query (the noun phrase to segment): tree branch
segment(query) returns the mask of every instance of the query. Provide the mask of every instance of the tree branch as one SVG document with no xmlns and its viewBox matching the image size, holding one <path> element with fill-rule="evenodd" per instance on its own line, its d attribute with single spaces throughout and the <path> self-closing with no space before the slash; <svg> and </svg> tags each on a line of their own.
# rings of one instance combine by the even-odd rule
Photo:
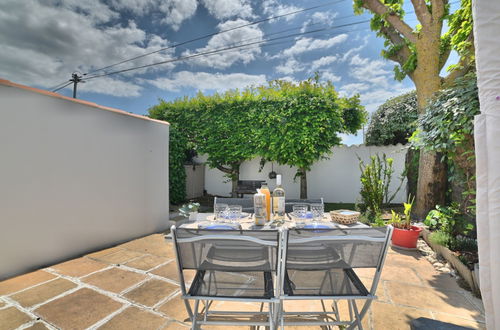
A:
<svg viewBox="0 0 500 330">
<path fill-rule="evenodd" d="M 228 174 L 232 174 L 233 173 L 232 169 L 227 169 L 229 168 L 224 167 L 221 165 L 217 165 L 217 167 L 216 168 L 220 170 L 220 171 Z"/>
<path fill-rule="evenodd" d="M 431 14 L 428 9 L 425 0 L 411 0 L 412 3 L 415 10 L 415 13 L 418 19 L 422 25 L 425 25 L 430 23 L 432 18 Z"/>
<path fill-rule="evenodd" d="M 398 31 L 391 26 L 387 27 L 388 26 L 381 26 L 381 32 L 392 42 L 394 46 L 398 46 L 401 47 L 396 53 L 388 57 L 391 60 L 396 62 L 400 64 L 401 66 L 405 64 L 409 57 L 411 53 L 409 48 L 406 43 L 404 38 L 398 33 Z"/>
<path fill-rule="evenodd" d="M 448 2 L 448 0 L 431 0 L 432 8 L 432 18 L 435 20 L 441 20 L 444 15 L 445 11 L 445 7 Z"/>
<path fill-rule="evenodd" d="M 363 0 L 363 7 L 383 17 L 383 19 L 391 25 L 397 31 L 411 42 L 415 43 L 417 39 L 415 34 L 413 33 L 413 29 L 389 8 L 378 0 Z"/>
<path fill-rule="evenodd" d="M 452 85 L 456 79 L 463 76 L 469 72 L 474 69 L 474 62 L 469 60 L 470 59 L 464 59 L 462 58 L 459 62 L 459 68 L 457 68 L 452 71 L 444 78 L 442 78 L 442 86 L 446 88 Z"/>
</svg>

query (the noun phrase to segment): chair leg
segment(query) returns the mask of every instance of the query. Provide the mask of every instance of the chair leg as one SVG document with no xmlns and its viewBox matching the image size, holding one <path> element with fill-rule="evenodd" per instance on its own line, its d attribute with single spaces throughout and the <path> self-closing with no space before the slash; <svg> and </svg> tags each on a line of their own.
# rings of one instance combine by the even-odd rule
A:
<svg viewBox="0 0 500 330">
<path fill-rule="evenodd" d="M 199 300 L 195 300 L 195 303 L 193 316 L 191 320 L 192 321 L 192 325 L 191 329 L 194 330 L 198 329 L 197 328 L 197 318 L 198 314 Z"/>
<path fill-rule="evenodd" d="M 364 314 L 359 313 L 358 310 L 357 306 L 354 300 L 350 300 L 349 303 L 351 305 L 354 312 L 355 317 L 355 321 L 346 329 L 354 329 L 354 325 L 355 327 L 356 325 L 359 330 L 363 330 L 362 322 L 362 318 Z M 364 307 L 371 302 L 371 300 L 369 300 L 366 302 Z"/>
</svg>

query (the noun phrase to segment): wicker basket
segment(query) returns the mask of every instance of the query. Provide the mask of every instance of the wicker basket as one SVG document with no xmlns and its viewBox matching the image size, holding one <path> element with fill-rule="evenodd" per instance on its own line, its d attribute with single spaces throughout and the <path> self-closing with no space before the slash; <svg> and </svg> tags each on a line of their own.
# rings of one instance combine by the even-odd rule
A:
<svg viewBox="0 0 500 330">
<path fill-rule="evenodd" d="M 356 223 L 358 221 L 360 214 L 360 212 L 353 211 L 351 210 L 342 209 L 340 210 L 330 211 L 331 220 L 338 223 L 347 225 Z"/>
</svg>

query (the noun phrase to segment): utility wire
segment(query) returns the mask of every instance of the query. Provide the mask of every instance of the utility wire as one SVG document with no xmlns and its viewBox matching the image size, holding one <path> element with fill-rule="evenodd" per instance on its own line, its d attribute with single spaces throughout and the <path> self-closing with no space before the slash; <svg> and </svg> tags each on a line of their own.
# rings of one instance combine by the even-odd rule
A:
<svg viewBox="0 0 500 330">
<path fill-rule="evenodd" d="M 116 74 L 150 67 L 163 64 L 175 62 L 202 56 L 214 54 L 222 52 L 229 50 L 237 49 L 248 46 L 261 44 L 277 40 L 295 37 L 309 34 L 321 32 L 334 29 L 339 28 L 361 24 L 369 22 L 369 20 L 354 22 L 342 25 L 318 29 L 304 32 L 300 33 L 296 33 L 283 36 L 255 42 L 245 44 L 241 44 L 217 49 L 185 56 L 181 56 L 176 58 L 158 62 L 134 67 L 129 68 L 92 76 L 83 78 L 82 80 L 88 80 L 92 79 Z"/>
<path fill-rule="evenodd" d="M 52 91 L 52 92 L 56 92 L 64 88 L 73 83 L 71 80 L 70 82 L 68 82 L 64 85 L 60 87 L 56 88 L 53 90 Z"/>
<path fill-rule="evenodd" d="M 174 44 L 170 46 L 162 48 L 158 50 L 147 53 L 137 56 L 97 69 L 88 72 L 83 74 L 84 76 L 110 68 L 124 63 L 148 56 L 159 52 L 177 47 L 197 41 L 201 40 L 217 35 L 225 33 L 245 27 L 255 25 L 264 22 L 284 17 L 319 8 L 336 4 L 343 2 L 348 0 L 339 0 L 337 1 L 329 2 L 327 3 L 295 11 L 269 17 L 241 25 L 228 29 L 212 33 L 194 38 L 189 40 Z"/>
</svg>

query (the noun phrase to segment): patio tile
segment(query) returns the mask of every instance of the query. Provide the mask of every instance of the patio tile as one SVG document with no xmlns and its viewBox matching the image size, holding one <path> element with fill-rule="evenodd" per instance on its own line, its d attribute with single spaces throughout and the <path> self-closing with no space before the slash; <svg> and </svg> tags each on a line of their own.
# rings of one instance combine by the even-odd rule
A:
<svg viewBox="0 0 500 330">
<path fill-rule="evenodd" d="M 166 258 L 152 255 L 144 255 L 144 256 L 125 263 L 125 265 L 134 268 L 146 271 L 151 269 L 163 263 L 168 261 L 170 259 Z"/>
<path fill-rule="evenodd" d="M 36 322 L 31 326 L 24 329 L 25 330 L 47 330 L 50 329 L 46 327 L 46 325 L 41 322 Z"/>
<path fill-rule="evenodd" d="M 104 256 L 120 251 L 124 249 L 122 246 L 123 245 L 119 245 L 117 246 L 116 246 L 102 250 L 91 253 L 86 255 L 86 257 L 94 259 L 97 259 Z"/>
<path fill-rule="evenodd" d="M 417 274 L 422 280 L 423 285 L 431 287 L 437 287 L 445 289 L 449 289 L 459 291 L 463 291 L 458 284 L 456 279 L 449 274 L 438 271 L 433 268 L 428 270 L 424 269 L 416 269 Z"/>
<path fill-rule="evenodd" d="M 98 329 L 118 330 L 125 329 L 157 329 L 168 322 L 168 319 L 141 309 L 134 307 L 129 307 L 114 317 Z"/>
<path fill-rule="evenodd" d="M 150 273 L 166 278 L 179 282 L 177 265 L 175 261 L 174 261 L 160 267 L 151 271 L 150 272 Z M 186 282 L 191 282 L 193 279 L 196 273 L 194 270 L 185 270 L 184 273 L 184 277 Z"/>
<path fill-rule="evenodd" d="M 144 254 L 134 251 L 125 250 L 121 250 L 107 255 L 96 258 L 95 257 L 96 260 L 112 264 L 122 264 L 132 259 L 142 256 Z"/>
<path fill-rule="evenodd" d="M 147 278 L 148 276 L 115 267 L 113 268 L 96 273 L 90 275 L 82 279 L 83 282 L 90 284 L 105 290 L 113 292 L 118 293 L 130 287 Z"/>
<path fill-rule="evenodd" d="M 127 298 L 131 300 L 146 306 L 152 306 L 173 293 L 180 288 L 173 284 L 168 283 L 160 280 L 153 279 L 146 282 L 134 289 L 124 295 Z"/>
<path fill-rule="evenodd" d="M 68 295 L 50 302 L 36 309 L 34 312 L 48 322 L 59 328 L 84 329 L 92 325 L 106 316 L 120 308 L 122 304 L 108 297 L 88 288 L 83 288 Z"/>
<path fill-rule="evenodd" d="M 137 251 L 138 252 L 151 254 L 168 258 L 176 258 L 173 250 L 172 241 L 166 241 L 163 234 L 155 234 L 140 238 L 124 244 L 121 246 L 129 250 Z"/>
<path fill-rule="evenodd" d="M 179 294 L 173 298 L 169 300 L 157 308 L 158 311 L 166 315 L 171 318 L 175 319 L 179 321 L 184 322 L 189 320 L 189 315 L 188 315 L 184 301 L 181 298 Z M 195 303 L 190 302 L 191 307 L 193 307 Z"/>
<path fill-rule="evenodd" d="M 186 325 L 173 321 L 171 322 L 170 322 L 163 328 L 161 329 L 168 330 L 186 330 L 190 328 L 188 325 Z M 204 329 L 206 328 L 204 327 L 203 327 Z"/>
<path fill-rule="evenodd" d="M 376 301 L 373 302 L 371 307 L 372 311 L 372 323 L 373 329 L 395 329 L 402 330 L 411 329 L 410 322 L 414 319 L 421 317 L 432 318 L 432 316 L 430 312 L 407 307 L 393 305 Z"/>
<path fill-rule="evenodd" d="M 0 282 L 0 295 L 4 295 L 16 292 L 40 283 L 45 282 L 52 279 L 57 277 L 43 270 L 39 270 L 34 272 L 22 275 Z"/>
<path fill-rule="evenodd" d="M 414 307 L 457 315 L 465 318 L 469 318 L 482 321 L 483 318 L 478 310 L 470 303 L 466 300 L 464 296 L 457 292 L 449 290 L 435 290 L 437 289 L 392 282 L 387 282 L 386 285 L 390 296 L 393 302 L 397 304 L 405 305 Z"/>
<path fill-rule="evenodd" d="M 8 308 L 0 310 L 0 330 L 9 330 L 17 328 L 21 325 L 31 321 L 32 320 L 30 316 L 22 312 L 14 307 L 8 307 Z"/>
<path fill-rule="evenodd" d="M 62 278 L 58 278 L 54 280 L 29 289 L 19 293 L 12 295 L 11 298 L 15 300 L 24 307 L 32 306 L 43 302 L 62 293 L 67 291 L 77 286 L 77 284 Z"/>
<path fill-rule="evenodd" d="M 435 319 L 440 321 L 449 323 L 460 326 L 467 327 L 474 329 L 477 329 L 486 330 L 486 326 L 485 323 L 475 322 L 477 321 L 468 320 L 452 315 L 441 313 L 434 313 L 434 317 Z"/>
<path fill-rule="evenodd" d="M 81 277 L 109 266 L 106 264 L 84 257 L 81 258 L 75 259 L 50 267 L 55 270 L 60 274 L 73 277 Z"/>
<path fill-rule="evenodd" d="M 407 283 L 422 284 L 422 282 L 413 269 L 409 267 L 393 266 L 387 266 L 383 267 L 381 278 L 383 280 L 397 281 Z"/>
</svg>

